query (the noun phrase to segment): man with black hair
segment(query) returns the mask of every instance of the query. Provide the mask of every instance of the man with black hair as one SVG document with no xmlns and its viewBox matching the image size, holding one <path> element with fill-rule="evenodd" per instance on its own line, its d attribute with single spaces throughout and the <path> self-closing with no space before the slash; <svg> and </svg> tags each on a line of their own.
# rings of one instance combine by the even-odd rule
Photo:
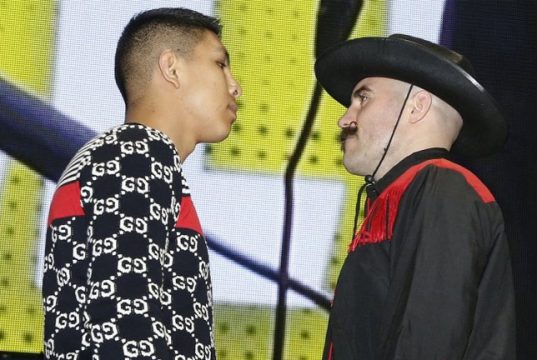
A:
<svg viewBox="0 0 537 360">
<path fill-rule="evenodd" d="M 506 124 L 492 97 L 475 79 L 470 63 L 458 53 L 419 38 L 397 34 L 392 36 L 355 39 L 337 45 L 318 58 L 315 68 L 317 78 L 329 94 L 348 109 L 339 121 L 345 167 L 350 173 L 365 176 L 365 185 L 359 190 L 357 210 L 364 190 L 367 194 L 362 225 L 353 237 L 337 283 L 327 333 L 323 360 L 350 360 L 515 359 L 515 323 L 513 281 L 502 214 L 492 194 L 474 174 L 451 160 L 451 153 L 469 157 L 488 155 L 501 149 L 506 137 Z"/>
<path fill-rule="evenodd" d="M 236 100 L 241 94 L 241 88 L 231 74 L 228 53 L 219 38 L 220 28 L 217 19 L 183 8 L 162 8 L 147 11 L 134 16 L 125 28 L 117 45 L 115 69 L 116 81 L 126 105 L 125 124 L 115 127 L 87 143 L 73 158 L 58 183 L 49 212 L 43 287 L 45 314 L 45 358 L 50 359 L 115 359 L 133 358 L 156 359 L 215 359 L 211 284 L 207 246 L 181 166 L 197 144 L 219 142 L 227 137 L 237 114 Z"/>
</svg>

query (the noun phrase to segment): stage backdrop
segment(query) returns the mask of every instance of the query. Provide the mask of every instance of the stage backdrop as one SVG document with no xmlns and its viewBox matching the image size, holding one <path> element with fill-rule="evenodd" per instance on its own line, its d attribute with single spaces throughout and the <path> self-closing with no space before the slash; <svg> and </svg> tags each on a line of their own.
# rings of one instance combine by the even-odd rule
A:
<svg viewBox="0 0 537 360">
<path fill-rule="evenodd" d="M 96 134 L 123 122 L 124 106 L 113 79 L 114 50 L 122 28 L 136 12 L 160 6 L 184 6 L 219 17 L 224 25 L 222 39 L 231 54 L 232 70 L 244 90 L 239 102 L 239 116 L 228 139 L 221 144 L 199 145 L 184 166 L 203 227 L 208 238 L 214 291 L 216 340 L 219 359 L 318 359 L 322 351 L 330 299 L 351 235 L 356 193 L 363 180 L 348 175 L 342 167 L 336 122 L 344 109 L 320 91 L 313 74 L 314 57 L 329 45 L 348 37 L 384 35 L 402 32 L 437 42 L 452 29 L 444 16 L 444 0 L 426 1 L 353 1 L 306 0 L 296 1 L 206 0 L 190 1 L 0 1 L 0 242 L 0 353 L 41 353 L 43 315 L 40 295 L 47 210 L 59 174 L 77 148 Z"/>
</svg>

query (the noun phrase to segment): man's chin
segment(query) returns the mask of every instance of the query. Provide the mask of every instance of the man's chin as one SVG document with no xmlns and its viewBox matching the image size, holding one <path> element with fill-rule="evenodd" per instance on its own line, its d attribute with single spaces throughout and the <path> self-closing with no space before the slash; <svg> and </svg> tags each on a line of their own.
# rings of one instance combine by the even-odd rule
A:
<svg viewBox="0 0 537 360">
<path fill-rule="evenodd" d="M 353 167 L 349 164 L 347 162 L 343 161 L 343 164 L 347 172 L 352 173 L 350 174 L 354 174 L 353 169 Z"/>
<path fill-rule="evenodd" d="M 350 163 L 344 159 L 343 162 L 343 164 L 346 170 L 351 174 L 359 176 L 364 176 L 363 174 L 363 170 L 361 170 L 359 165 L 351 163 Z"/>
<path fill-rule="evenodd" d="M 230 134 L 230 130 L 217 134 L 216 134 L 204 140 L 203 143 L 218 143 L 223 141 L 228 138 L 229 134 Z"/>
</svg>

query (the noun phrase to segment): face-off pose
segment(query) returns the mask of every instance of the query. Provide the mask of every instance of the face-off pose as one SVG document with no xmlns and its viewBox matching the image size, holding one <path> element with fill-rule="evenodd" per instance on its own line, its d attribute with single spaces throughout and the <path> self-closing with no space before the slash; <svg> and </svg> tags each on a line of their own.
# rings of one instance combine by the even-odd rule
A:
<svg viewBox="0 0 537 360">
<path fill-rule="evenodd" d="M 236 98 L 241 95 L 241 88 L 231 74 L 228 53 L 219 38 L 220 27 L 217 20 L 187 9 L 164 8 L 146 11 L 132 18 L 119 40 L 116 53 L 116 81 L 126 103 L 125 124 L 115 127 L 92 140 L 75 155 L 60 179 L 49 211 L 43 290 L 45 313 L 45 358 L 50 359 L 107 359 L 142 358 L 146 359 L 215 358 L 212 310 L 212 295 L 207 245 L 180 166 L 197 144 L 203 142 L 217 142 L 226 138 L 237 115 Z"/>
<path fill-rule="evenodd" d="M 500 149 L 506 137 L 506 125 L 493 99 L 474 78 L 471 64 L 458 53 L 421 39 L 403 35 L 393 35 L 386 38 L 366 38 L 350 40 L 336 46 L 320 56 L 315 65 L 316 76 L 328 93 L 348 109 L 339 122 L 345 166 L 350 173 L 365 176 L 366 203 L 363 223 L 351 242 L 348 255 L 340 272 L 330 316 L 323 358 L 337 360 L 424 359 L 515 359 L 514 297 L 511 270 L 502 214 L 492 194 L 473 173 L 450 160 L 450 151 L 463 156 L 474 157 L 490 154 Z"/>
</svg>

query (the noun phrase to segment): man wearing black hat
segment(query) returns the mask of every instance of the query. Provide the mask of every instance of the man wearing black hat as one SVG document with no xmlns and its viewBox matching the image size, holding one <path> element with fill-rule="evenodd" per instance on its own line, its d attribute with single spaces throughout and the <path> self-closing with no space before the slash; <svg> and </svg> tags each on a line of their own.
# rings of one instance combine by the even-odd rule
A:
<svg viewBox="0 0 537 360">
<path fill-rule="evenodd" d="M 345 169 L 354 174 L 365 176 L 364 188 L 367 194 L 363 223 L 350 244 L 349 253 L 341 270 L 331 311 L 323 359 L 339 360 L 358 359 L 515 359 L 515 330 L 514 297 L 510 262 L 501 211 L 490 191 L 474 174 L 450 160 L 450 151 L 460 156 L 473 157 L 488 155 L 500 149 L 506 137 L 506 125 L 492 97 L 475 79 L 470 63 L 458 53 L 424 40 L 404 35 L 393 35 L 386 38 L 366 38 L 351 40 L 338 45 L 319 57 L 315 65 L 316 76 L 328 93 L 348 109 L 339 121 Z"/>
</svg>

